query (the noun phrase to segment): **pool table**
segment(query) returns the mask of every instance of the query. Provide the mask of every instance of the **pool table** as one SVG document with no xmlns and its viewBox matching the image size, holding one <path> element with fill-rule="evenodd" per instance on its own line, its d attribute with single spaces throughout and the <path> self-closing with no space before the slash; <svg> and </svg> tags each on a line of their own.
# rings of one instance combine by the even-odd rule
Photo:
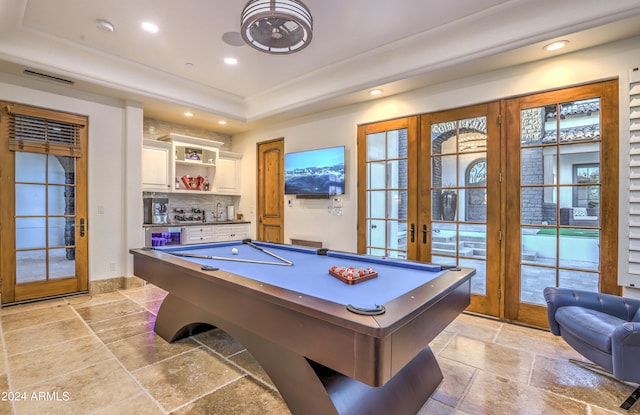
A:
<svg viewBox="0 0 640 415">
<path fill-rule="evenodd" d="M 469 305 L 470 297 L 470 279 L 476 270 L 470 268 L 444 269 L 437 265 L 367 256 L 327 250 L 244 240 L 209 244 L 133 249 L 134 275 L 169 292 L 159 310 L 154 329 L 156 333 L 169 342 L 215 327 L 222 329 L 243 344 L 268 374 L 293 414 L 416 414 L 443 379 L 442 373 L 428 344 Z M 378 274 L 375 278 L 348 283 L 328 273 L 333 265 L 344 267 L 371 268 Z"/>
</svg>

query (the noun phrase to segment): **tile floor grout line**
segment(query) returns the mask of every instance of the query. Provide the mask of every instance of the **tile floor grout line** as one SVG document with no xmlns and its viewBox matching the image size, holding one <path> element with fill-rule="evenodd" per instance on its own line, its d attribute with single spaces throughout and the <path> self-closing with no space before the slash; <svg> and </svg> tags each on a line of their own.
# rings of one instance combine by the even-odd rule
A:
<svg viewBox="0 0 640 415">
<path fill-rule="evenodd" d="M 22 327 L 15 329 L 9 330 L 5 330 L 3 327 L 3 332 L 7 332 L 9 333 L 17 331 L 32 329 L 32 328 L 42 326 L 49 324 L 58 323 L 64 321 L 71 320 L 75 318 L 74 316 L 70 316 L 72 317 L 58 319 L 36 324 L 30 325 L 26 327 Z M 46 309 L 44 307 L 43 309 L 39 309 L 39 311 L 42 311 Z"/>
<path fill-rule="evenodd" d="M 169 414 L 162 406 L 133 375 L 133 373 L 127 369 L 124 365 L 104 342 L 99 337 L 95 332 L 88 324 L 84 319 L 77 311 L 72 305 L 71 307 L 74 313 L 75 312 L 82 322 L 98 340 L 104 347 L 117 363 L 125 372 L 127 375 L 154 404 L 159 408 L 161 412 L 165 415 Z"/>
<path fill-rule="evenodd" d="M 87 323 L 87 324 L 91 330 L 95 332 L 96 331 L 92 329 L 92 325 L 94 325 L 111 322 L 111 321 L 127 317 L 134 316 L 134 315 L 148 312 L 150 312 L 146 310 L 142 310 L 140 311 L 123 314 L 116 317 L 98 321 L 97 322 L 93 322 Z M 155 316 L 155 314 L 151 313 L 152 314 Z"/>
<path fill-rule="evenodd" d="M 67 343 L 81 339 L 84 339 L 89 337 L 93 337 L 92 334 L 94 333 L 89 333 L 89 334 L 74 338 L 65 340 L 55 343 L 49 343 L 43 346 L 37 348 L 14 354 L 9 355 L 5 349 L 5 353 L 7 358 L 12 357 L 10 358 L 19 357 L 28 353 L 32 353 L 37 351 L 43 349 L 53 346 L 64 345 L 62 344 Z"/>
<path fill-rule="evenodd" d="M 145 309 L 145 308 L 134 302 L 135 304 L 141 308 L 141 310 L 134 311 L 130 312 L 125 312 L 116 316 L 108 318 L 101 320 L 92 321 L 87 323 L 88 324 L 94 324 L 107 322 L 120 318 L 127 316 L 144 312 L 149 312 L 149 311 Z M 133 300 L 124 299 L 126 300 L 121 300 L 123 301 L 128 300 L 126 301 L 131 301 Z"/>
<path fill-rule="evenodd" d="M 198 339 L 194 338 L 192 339 L 199 343 L 207 349 L 218 355 L 228 363 L 234 366 L 239 369 L 247 375 L 270 389 L 270 390 L 275 391 L 279 394 L 280 392 L 274 386 L 263 380 L 258 376 L 247 369 L 236 363 L 220 353 L 210 347 Z M 246 348 L 230 355 L 229 357 L 238 355 L 243 352 L 251 354 Z M 257 362 L 259 366 L 259 362 L 255 361 Z"/>
<path fill-rule="evenodd" d="M 63 298 L 65 305 L 71 306 L 75 309 L 76 307 L 81 308 L 85 308 L 92 307 L 92 305 L 82 306 L 92 301 L 96 296 L 101 293 L 96 294 L 84 294 L 90 298 L 78 303 L 74 303 L 72 299 L 79 299 L 83 296 L 71 296 L 68 298 Z M 116 293 L 121 294 L 123 298 L 114 299 L 110 299 L 105 301 L 98 304 L 93 305 L 93 306 L 110 304 L 111 303 L 128 299 L 123 294 L 118 291 L 113 291 L 108 293 L 102 293 L 103 294 Z"/>
<path fill-rule="evenodd" d="M 130 371 L 132 374 L 138 372 L 143 369 L 145 369 L 156 364 L 165 362 L 172 359 L 198 350 L 204 349 L 200 346 L 197 347 L 183 351 L 165 358 L 152 362 L 154 363 L 147 364 L 145 365 Z M 126 339 L 121 339 L 124 340 Z"/>
<path fill-rule="evenodd" d="M 190 404 L 195 402 L 202 398 L 211 394 L 215 393 L 220 390 L 243 378 L 248 376 L 245 374 L 237 377 L 213 389 L 194 398 L 189 401 L 175 407 L 168 411 L 167 413 L 170 414 L 176 411 L 185 407 Z"/>
<path fill-rule="evenodd" d="M 474 383 L 479 375 L 482 371 L 482 369 L 476 368 L 475 369 L 468 383 L 465 387 L 454 408 L 462 412 L 467 413 L 467 412 L 462 410 L 461 407 L 462 403 L 466 398 L 468 395 Z"/>
</svg>

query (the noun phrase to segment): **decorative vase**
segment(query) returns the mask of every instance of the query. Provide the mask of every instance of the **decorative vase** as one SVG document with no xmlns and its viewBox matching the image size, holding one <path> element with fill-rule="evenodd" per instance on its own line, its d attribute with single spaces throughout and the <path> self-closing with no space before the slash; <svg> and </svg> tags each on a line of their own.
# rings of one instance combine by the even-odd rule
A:
<svg viewBox="0 0 640 415">
<path fill-rule="evenodd" d="M 444 191 L 442 194 L 442 219 L 447 221 L 451 221 L 455 220 L 456 215 L 457 201 L 457 194 L 453 191 Z"/>
</svg>

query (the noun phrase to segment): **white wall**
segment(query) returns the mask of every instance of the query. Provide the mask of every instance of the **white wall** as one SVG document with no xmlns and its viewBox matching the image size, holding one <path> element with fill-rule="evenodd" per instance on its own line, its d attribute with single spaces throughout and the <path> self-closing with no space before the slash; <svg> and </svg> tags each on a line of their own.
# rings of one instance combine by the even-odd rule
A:
<svg viewBox="0 0 640 415">
<path fill-rule="evenodd" d="M 94 100 L 75 98 L 18 86 L 12 84 L 13 78 L 8 75 L 0 75 L 0 99 L 20 103 L 89 116 L 88 176 L 89 182 L 88 220 L 89 248 L 89 280 L 93 281 L 127 275 L 126 264 L 127 252 L 124 221 L 127 209 L 125 205 L 124 191 L 125 179 L 124 158 L 125 154 L 124 145 L 125 105 L 122 101 L 99 97 Z M 137 137 L 141 147 L 141 126 Z"/>
<path fill-rule="evenodd" d="M 488 101 L 619 77 L 620 73 L 640 64 L 640 38 L 628 40 L 531 64 L 523 65 L 459 80 L 361 104 L 322 113 L 258 131 L 240 134 L 233 137 L 233 151 L 243 153 L 243 184 L 244 193 L 238 208 L 255 224 L 256 198 L 256 143 L 281 137 L 285 138 L 285 152 L 339 145 L 346 145 L 346 193 L 343 198 L 343 217 L 332 217 L 326 209 L 328 202 L 295 200 L 293 207 L 285 207 L 285 242 L 289 242 L 290 238 L 303 238 L 323 241 L 326 247 L 354 252 L 357 247 L 356 223 L 357 217 L 356 182 L 357 178 L 356 163 L 357 154 L 356 143 L 357 125 L 389 119 L 459 107 Z M 620 141 L 628 140 L 628 132 L 621 131 Z"/>
</svg>

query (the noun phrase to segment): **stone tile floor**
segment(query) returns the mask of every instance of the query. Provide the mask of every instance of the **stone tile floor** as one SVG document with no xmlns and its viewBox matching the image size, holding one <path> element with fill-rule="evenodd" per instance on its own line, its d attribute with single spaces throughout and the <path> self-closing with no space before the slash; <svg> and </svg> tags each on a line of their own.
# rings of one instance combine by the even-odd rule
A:
<svg viewBox="0 0 640 415">
<path fill-rule="evenodd" d="M 212 330 L 169 345 L 152 331 L 156 313 L 166 293 L 150 284 L 144 287 L 90 296 L 72 297 L 4 308 L 0 312 L 0 414 L 153 414 L 280 415 L 289 413 L 286 406 L 264 372 L 240 344 L 220 330 Z M 580 358 L 562 340 L 547 333 L 463 313 L 430 344 L 444 372 L 444 380 L 419 414 L 473 415 L 488 414 L 600 415 L 625 413 L 617 407 L 636 386 L 620 384 L 570 363 L 568 358 Z M 640 403 L 628 413 L 640 414 Z"/>
</svg>

